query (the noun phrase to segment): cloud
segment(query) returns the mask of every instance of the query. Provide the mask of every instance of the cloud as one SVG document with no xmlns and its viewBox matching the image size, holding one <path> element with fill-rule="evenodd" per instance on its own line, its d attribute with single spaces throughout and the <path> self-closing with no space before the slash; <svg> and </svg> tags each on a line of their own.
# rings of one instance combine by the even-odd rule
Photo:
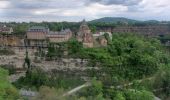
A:
<svg viewBox="0 0 170 100">
<path fill-rule="evenodd" d="M 9 2 L 7 1 L 0 1 L 0 9 L 4 9 L 8 7 L 9 6 Z"/>
<path fill-rule="evenodd" d="M 88 4 L 89 3 L 91 3 L 95 2 L 100 3 L 106 5 L 123 5 L 128 6 L 137 5 L 143 0 L 89 0 Z"/>
<path fill-rule="evenodd" d="M 170 11 L 170 4 L 169 0 L 0 0 L 0 20 L 3 21 L 64 21 L 62 20 L 71 21 L 79 21 L 85 18 L 89 20 L 96 18 L 107 17 L 105 16 L 114 17 L 125 17 L 139 19 L 149 19 L 166 20 L 170 20 L 169 15 L 170 17 L 169 9 Z"/>
</svg>

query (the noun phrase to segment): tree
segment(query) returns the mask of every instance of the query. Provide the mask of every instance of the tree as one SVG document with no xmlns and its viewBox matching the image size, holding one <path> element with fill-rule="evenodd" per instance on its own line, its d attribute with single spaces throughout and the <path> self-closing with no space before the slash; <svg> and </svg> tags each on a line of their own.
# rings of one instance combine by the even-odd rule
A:
<svg viewBox="0 0 170 100">
<path fill-rule="evenodd" d="M 110 43 L 108 47 L 108 51 L 112 57 L 114 63 L 110 66 L 108 67 L 112 68 L 112 71 L 122 77 L 127 78 L 130 80 L 134 79 L 135 78 L 142 78 L 147 76 L 152 75 L 158 70 L 162 63 L 166 64 L 167 60 L 163 52 L 164 52 L 161 48 L 160 43 L 158 40 L 150 38 L 146 38 L 142 36 L 133 34 L 118 34 L 114 33 L 113 36 L 112 42 Z"/>
<path fill-rule="evenodd" d="M 92 87 L 90 89 L 91 92 L 90 93 L 92 96 L 102 94 L 103 90 L 103 83 L 102 85 L 101 81 L 96 81 L 98 80 L 94 79 L 92 81 Z"/>
<path fill-rule="evenodd" d="M 130 89 L 125 91 L 126 100 L 154 100 L 154 96 L 153 93 L 150 92 L 145 90 L 139 90 L 141 91 L 137 90 Z"/>
<path fill-rule="evenodd" d="M 0 100 L 15 100 L 19 98 L 19 95 L 17 89 L 14 87 L 12 85 L 8 80 L 8 71 L 4 70 L 5 69 L 0 68 Z"/>
<path fill-rule="evenodd" d="M 168 66 L 164 67 L 166 66 L 162 67 L 156 74 L 153 82 L 153 89 L 157 91 L 159 94 L 161 91 L 161 94 L 165 94 L 165 98 L 167 96 L 168 97 L 170 93 L 170 89 L 169 91 L 170 85 L 170 66 Z"/>
<path fill-rule="evenodd" d="M 68 50 L 70 55 L 80 53 L 83 47 L 82 43 L 78 42 L 76 39 L 71 39 L 73 40 L 68 41 Z"/>
<path fill-rule="evenodd" d="M 123 97 L 123 93 L 119 92 L 118 92 L 114 98 L 113 100 L 126 100 L 124 96 Z"/>
<path fill-rule="evenodd" d="M 111 39 L 108 33 L 105 33 L 104 35 L 107 41 L 107 43 L 108 45 L 111 41 Z"/>
</svg>

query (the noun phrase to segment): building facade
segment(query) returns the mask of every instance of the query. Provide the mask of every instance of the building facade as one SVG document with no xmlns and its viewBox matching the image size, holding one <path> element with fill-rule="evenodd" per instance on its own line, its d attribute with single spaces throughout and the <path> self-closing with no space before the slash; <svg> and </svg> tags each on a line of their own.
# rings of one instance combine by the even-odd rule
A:
<svg viewBox="0 0 170 100">
<path fill-rule="evenodd" d="M 43 47 L 47 46 L 47 35 L 49 31 L 49 29 L 45 27 L 39 26 L 34 26 L 30 28 L 29 28 L 26 34 L 27 44 L 27 46 L 30 46 Z"/>
<path fill-rule="evenodd" d="M 72 36 L 72 31 L 70 29 L 67 29 L 63 30 L 59 31 L 61 32 L 56 32 L 50 31 L 47 35 L 47 37 L 50 43 L 56 43 L 65 42 L 69 40 Z"/>
<path fill-rule="evenodd" d="M 12 34 L 13 30 L 13 28 L 12 27 L 8 27 L 5 25 L 0 25 L 0 33 L 11 34 Z"/>
<path fill-rule="evenodd" d="M 90 29 L 87 24 L 85 20 L 84 19 L 81 25 L 80 24 L 79 32 L 78 32 L 76 37 L 78 41 L 83 43 L 83 46 L 89 48 L 89 47 L 93 47 L 93 41 L 94 43 L 93 38 L 93 37 Z"/>
<path fill-rule="evenodd" d="M 8 27 L 5 25 L 0 25 L 0 45 L 1 47 L 12 46 L 16 46 L 18 43 L 18 38 L 12 34 L 13 30 L 13 28 L 12 27 Z"/>
<path fill-rule="evenodd" d="M 45 27 L 39 26 L 34 26 L 30 28 L 29 28 L 26 34 L 27 42 L 26 42 L 28 46 L 39 47 L 47 47 L 48 43 L 56 43 L 65 42 L 69 40 L 72 36 L 72 33 L 70 29 L 66 29 L 58 32 L 56 31 L 49 31 L 49 29 Z"/>
</svg>

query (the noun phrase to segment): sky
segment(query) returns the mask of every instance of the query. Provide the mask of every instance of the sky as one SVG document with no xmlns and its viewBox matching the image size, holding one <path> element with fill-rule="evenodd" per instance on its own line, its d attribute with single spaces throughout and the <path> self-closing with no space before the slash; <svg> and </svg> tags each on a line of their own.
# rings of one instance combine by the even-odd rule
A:
<svg viewBox="0 0 170 100">
<path fill-rule="evenodd" d="M 37 22 L 46 21 L 52 22 L 50 21 L 66 21 L 77 22 L 83 20 L 83 19 L 90 20 L 96 19 L 104 17 L 124 17 L 132 19 L 141 20 L 153 20 L 166 21 L 170 21 L 170 1 L 168 0 L 0 0 L 0 22 L 10 21 L 21 22 L 28 22 L 33 21 Z"/>
</svg>

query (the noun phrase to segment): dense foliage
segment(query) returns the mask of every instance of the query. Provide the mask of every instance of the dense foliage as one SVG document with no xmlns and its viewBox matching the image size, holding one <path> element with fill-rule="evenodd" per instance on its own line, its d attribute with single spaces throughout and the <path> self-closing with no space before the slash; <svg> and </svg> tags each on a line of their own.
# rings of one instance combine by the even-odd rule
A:
<svg viewBox="0 0 170 100">
<path fill-rule="evenodd" d="M 73 41 L 69 41 L 66 47 L 69 53 L 69 55 L 67 56 L 74 57 L 85 59 L 89 59 L 89 66 L 95 66 L 103 68 L 106 72 L 108 70 L 107 74 L 109 74 L 120 77 L 130 80 L 143 78 L 152 75 L 163 65 L 169 64 L 168 63 L 168 57 L 164 52 L 159 41 L 155 39 L 145 37 L 136 35 L 134 34 L 115 34 L 117 33 L 113 34 L 113 40 L 109 42 L 107 47 L 103 48 L 83 48 L 82 44 L 79 43 L 74 40 Z M 60 54 L 62 54 L 59 52 L 55 52 Z"/>
<path fill-rule="evenodd" d="M 101 89 L 100 88 L 94 86 L 90 88 L 88 88 L 82 91 L 82 94 L 80 91 L 80 96 L 84 96 L 90 99 L 90 97 L 99 95 L 103 98 L 110 98 L 114 100 L 118 99 L 123 100 L 153 100 L 154 96 L 153 95 L 152 90 L 156 88 L 155 85 L 151 82 L 149 81 L 154 81 L 152 80 L 147 81 L 150 82 L 148 87 L 147 86 L 143 84 L 139 84 L 142 86 L 138 87 L 134 86 L 130 87 L 131 89 L 116 90 L 108 88 L 111 86 L 115 86 L 128 83 L 126 82 L 128 81 L 132 81 L 137 79 L 141 80 L 146 78 L 149 77 L 153 78 L 151 77 L 159 78 L 158 76 L 154 76 L 158 71 L 159 70 L 169 65 L 169 55 L 167 55 L 164 51 L 162 46 L 161 45 L 159 40 L 152 38 L 145 37 L 135 34 L 125 33 L 127 34 L 120 34 L 114 33 L 112 38 L 114 39 L 108 41 L 108 46 L 103 48 L 83 48 L 82 44 L 75 40 L 72 40 L 68 42 L 66 47 L 69 53 L 68 52 L 68 57 L 79 58 L 84 59 L 88 59 L 89 63 L 88 66 L 95 67 L 99 67 L 101 72 L 97 73 L 94 69 L 87 71 L 90 73 L 91 77 L 95 77 L 102 82 L 102 86 L 101 91 L 96 93 L 96 87 L 99 91 Z M 168 88 L 167 79 L 166 83 L 160 83 L 162 85 L 159 85 L 161 86 L 157 85 L 156 86 L 163 87 L 167 86 Z M 160 82 L 165 82 L 161 79 Z M 165 75 L 161 78 L 165 78 Z M 159 82 L 154 82 L 158 84 L 159 84 Z M 60 52 L 55 52 L 58 53 Z M 162 73 L 164 72 L 159 72 Z"/>
<path fill-rule="evenodd" d="M 10 82 L 8 80 L 8 71 L 4 70 L 5 69 L 0 68 L 0 100 L 15 100 L 19 98 L 18 91 L 17 92 L 16 88 L 14 88 Z"/>
<path fill-rule="evenodd" d="M 64 97 L 60 95 L 67 89 L 75 87 L 80 85 L 84 83 L 78 75 L 78 77 L 72 76 L 67 75 L 66 73 L 62 74 L 57 73 L 47 73 L 43 71 L 38 68 L 34 68 L 27 74 L 25 78 L 21 78 L 15 85 L 20 88 L 34 88 L 42 93 L 35 98 L 38 100 L 44 98 L 54 98 L 58 95 L 64 100 L 108 100 L 154 100 L 154 94 L 155 94 L 163 98 L 169 97 L 169 89 L 169 65 L 170 61 L 168 56 L 161 45 L 159 40 L 142 36 L 135 34 L 128 33 L 122 34 L 113 33 L 112 40 L 109 40 L 107 47 L 95 48 L 83 48 L 83 44 L 74 39 L 64 43 L 54 44 L 50 44 L 47 55 L 46 56 L 52 59 L 60 59 L 64 57 L 71 58 L 78 58 L 84 60 L 88 60 L 87 67 L 94 67 L 94 68 L 98 67 L 97 71 L 94 69 L 90 69 L 86 71 L 88 76 L 91 80 L 92 85 L 79 91 L 75 96 Z M 43 94 L 45 93 L 40 91 L 49 91 L 49 93 Z M 92 79 L 92 77 L 96 77 L 96 79 Z M 159 95 L 160 91 L 163 93 Z M 67 50 L 67 56 L 65 53 Z M 129 86 L 126 84 L 132 84 Z M 47 87 L 41 87 L 43 86 L 49 86 Z M 157 91 L 156 93 L 153 91 Z"/>
<path fill-rule="evenodd" d="M 69 76 L 61 74 L 55 73 L 49 73 L 49 74 L 43 71 L 42 69 L 38 68 L 33 68 L 30 72 L 26 73 L 26 77 L 21 78 L 16 82 L 14 84 L 16 87 L 21 88 L 27 88 L 25 89 L 31 88 L 37 90 L 42 86 L 46 86 L 58 88 L 62 88 L 67 89 L 75 87 L 80 84 L 84 82 L 84 81 L 77 77 Z"/>
</svg>

